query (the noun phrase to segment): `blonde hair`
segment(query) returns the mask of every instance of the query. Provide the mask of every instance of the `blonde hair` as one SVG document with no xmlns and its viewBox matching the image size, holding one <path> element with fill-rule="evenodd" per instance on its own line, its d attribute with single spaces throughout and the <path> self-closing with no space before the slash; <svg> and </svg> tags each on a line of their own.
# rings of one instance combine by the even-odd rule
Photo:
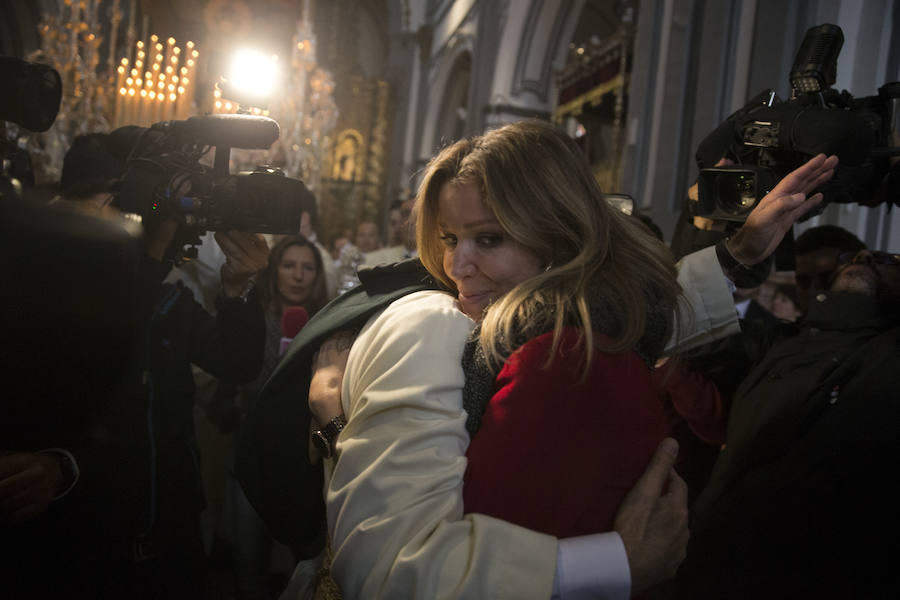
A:
<svg viewBox="0 0 900 600">
<path fill-rule="evenodd" d="M 671 253 L 640 222 L 611 207 L 605 200 L 582 153 L 572 139 L 544 121 L 522 121 L 456 143 L 442 150 L 427 166 L 416 200 L 416 235 L 421 260 L 431 274 L 455 291 L 456 287 L 443 268 L 443 246 L 439 238 L 439 193 L 444 186 L 474 183 L 480 187 L 483 200 L 507 235 L 536 255 L 549 269 L 517 285 L 488 309 L 482 322 L 481 341 L 487 357 L 495 365 L 504 361 L 523 334 L 531 337 L 552 330 L 554 334 L 549 362 L 556 353 L 564 326 L 574 322 L 581 330 L 585 346 L 583 372 L 585 376 L 597 344 L 592 333 L 591 306 L 608 307 L 619 326 L 607 333 L 613 340 L 599 349 L 614 354 L 635 348 L 647 330 L 648 312 L 658 310 L 664 315 L 666 335 L 671 329 L 680 290 Z"/>
</svg>

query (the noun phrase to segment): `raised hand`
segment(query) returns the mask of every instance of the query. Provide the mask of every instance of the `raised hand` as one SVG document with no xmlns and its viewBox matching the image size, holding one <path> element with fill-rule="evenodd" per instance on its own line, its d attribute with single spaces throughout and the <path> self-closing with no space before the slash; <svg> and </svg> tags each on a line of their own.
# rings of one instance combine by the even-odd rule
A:
<svg viewBox="0 0 900 600">
<path fill-rule="evenodd" d="M 821 202 L 823 194 L 808 195 L 814 190 L 831 178 L 838 163 L 838 157 L 819 154 L 786 176 L 761 200 L 759 204 L 749 215 L 745 223 L 728 242 L 727 247 L 729 252 L 737 261 L 746 266 L 756 265 L 772 254 L 793 224 L 808 211 Z"/>
<path fill-rule="evenodd" d="M 261 235 L 235 231 L 215 232 L 215 238 L 226 256 L 226 262 L 221 269 L 222 283 L 226 296 L 233 297 L 241 294 L 248 280 L 266 267 L 268 262 L 269 250 L 267 243 Z"/>
</svg>

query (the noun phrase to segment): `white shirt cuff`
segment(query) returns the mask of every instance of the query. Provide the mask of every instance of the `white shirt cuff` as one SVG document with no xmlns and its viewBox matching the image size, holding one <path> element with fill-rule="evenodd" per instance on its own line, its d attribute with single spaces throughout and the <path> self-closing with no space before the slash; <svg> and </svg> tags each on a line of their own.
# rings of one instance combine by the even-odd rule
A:
<svg viewBox="0 0 900 600">
<path fill-rule="evenodd" d="M 630 573 L 625 547 L 617 532 L 606 533 L 562 539 L 558 542 L 556 575 L 554 580 L 552 600 L 585 600 L 590 599 L 613 600 L 628 600 L 631 586 Z"/>
</svg>

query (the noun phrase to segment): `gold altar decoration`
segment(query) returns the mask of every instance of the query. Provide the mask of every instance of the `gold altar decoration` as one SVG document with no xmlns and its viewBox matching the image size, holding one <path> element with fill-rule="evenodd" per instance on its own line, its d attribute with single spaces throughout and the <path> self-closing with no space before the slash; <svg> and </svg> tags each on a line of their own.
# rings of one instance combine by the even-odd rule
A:
<svg viewBox="0 0 900 600">
<path fill-rule="evenodd" d="M 555 122 L 565 124 L 586 153 L 595 177 L 604 191 L 618 191 L 621 178 L 621 166 L 625 147 L 624 130 L 627 91 L 630 77 L 629 58 L 633 43 L 633 31 L 624 25 L 621 30 L 605 40 L 593 40 L 582 45 L 570 44 L 567 66 L 557 75 L 558 98 L 554 118 Z"/>
</svg>

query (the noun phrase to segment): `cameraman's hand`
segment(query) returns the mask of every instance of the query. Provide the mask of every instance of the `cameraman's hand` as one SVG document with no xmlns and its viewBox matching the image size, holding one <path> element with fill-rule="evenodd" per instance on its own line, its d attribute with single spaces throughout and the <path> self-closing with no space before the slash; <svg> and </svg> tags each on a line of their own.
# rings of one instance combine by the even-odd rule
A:
<svg viewBox="0 0 900 600">
<path fill-rule="evenodd" d="M 0 455 L 0 523 L 17 523 L 38 515 L 45 511 L 52 500 L 61 490 L 64 484 L 64 478 L 57 458 L 51 453 L 33 453 L 13 452 Z"/>
<path fill-rule="evenodd" d="M 821 192 L 808 197 L 808 194 L 831 178 L 838 163 L 838 158 L 832 155 L 826 158 L 824 154 L 819 154 L 783 178 L 749 215 L 745 223 L 727 243 L 727 249 L 734 258 L 745 266 L 752 266 L 760 263 L 773 253 L 794 222 L 823 200 Z"/>
<path fill-rule="evenodd" d="M 229 297 L 236 297 L 241 294 L 249 279 L 268 266 L 269 249 L 265 240 L 261 235 L 235 231 L 215 232 L 215 238 L 226 257 L 226 262 L 221 269 L 221 277 L 225 295 Z"/>
</svg>

